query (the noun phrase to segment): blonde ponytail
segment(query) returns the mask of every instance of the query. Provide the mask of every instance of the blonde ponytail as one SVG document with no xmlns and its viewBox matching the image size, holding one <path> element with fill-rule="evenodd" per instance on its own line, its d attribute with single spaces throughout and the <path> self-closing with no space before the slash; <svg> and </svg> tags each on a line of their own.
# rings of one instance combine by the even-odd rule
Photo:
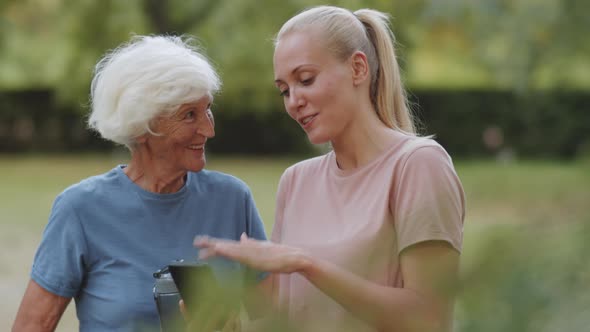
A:
<svg viewBox="0 0 590 332">
<path fill-rule="evenodd" d="M 391 128 L 412 134 L 416 133 L 413 118 L 407 100 L 406 94 L 402 84 L 399 66 L 396 58 L 394 44 L 395 38 L 389 26 L 389 17 L 385 14 L 376 10 L 366 9 L 362 9 L 353 13 L 361 22 L 365 28 L 367 37 L 371 43 L 376 57 L 375 62 L 368 65 L 376 67 L 376 74 L 371 83 L 371 98 L 382 122 Z"/>
</svg>

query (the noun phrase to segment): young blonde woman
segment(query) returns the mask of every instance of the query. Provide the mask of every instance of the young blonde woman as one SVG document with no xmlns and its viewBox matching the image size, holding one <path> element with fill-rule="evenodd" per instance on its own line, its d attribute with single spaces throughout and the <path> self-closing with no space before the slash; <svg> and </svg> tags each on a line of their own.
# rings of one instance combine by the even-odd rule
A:
<svg viewBox="0 0 590 332">
<path fill-rule="evenodd" d="M 342 8 L 322 6 L 309 9 L 293 17 L 283 25 L 276 38 L 274 59 L 275 83 L 283 99 L 286 111 L 303 129 L 313 144 L 330 142 L 333 150 L 325 155 L 300 162 L 285 171 L 279 183 L 274 230 L 271 242 L 259 241 L 243 236 L 239 242 L 203 237 L 194 239 L 202 257 L 224 256 L 272 274 L 261 285 L 272 294 L 278 312 L 285 313 L 292 325 L 306 331 L 451 331 L 453 300 L 452 286 L 456 280 L 461 248 L 464 213 L 464 194 L 450 158 L 444 149 L 434 141 L 417 135 L 402 85 L 394 48 L 394 40 L 386 14 L 368 8 L 352 12 Z"/>
</svg>

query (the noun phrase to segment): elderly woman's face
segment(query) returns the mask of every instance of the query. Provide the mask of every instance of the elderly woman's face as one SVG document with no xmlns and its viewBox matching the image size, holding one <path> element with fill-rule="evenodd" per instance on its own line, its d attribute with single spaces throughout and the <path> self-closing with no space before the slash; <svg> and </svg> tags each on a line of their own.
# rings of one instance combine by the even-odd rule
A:
<svg viewBox="0 0 590 332">
<path fill-rule="evenodd" d="M 149 148 L 148 150 L 151 155 L 150 159 L 158 162 L 162 162 L 174 172 L 179 171 L 190 171 L 197 172 L 204 168 L 206 162 L 205 155 L 205 144 L 208 138 L 214 137 L 214 121 L 210 109 L 212 98 L 209 94 L 194 102 L 181 105 L 178 111 L 171 116 L 164 116 L 156 119 L 153 130 L 162 136 L 155 136 L 151 135 L 147 138 L 146 143 Z"/>
</svg>

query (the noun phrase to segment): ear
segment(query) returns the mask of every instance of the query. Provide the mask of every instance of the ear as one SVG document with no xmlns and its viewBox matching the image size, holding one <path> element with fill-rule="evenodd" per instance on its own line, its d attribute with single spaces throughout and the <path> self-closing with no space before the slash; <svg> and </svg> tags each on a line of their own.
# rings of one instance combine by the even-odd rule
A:
<svg viewBox="0 0 590 332">
<path fill-rule="evenodd" d="M 355 51 L 350 58 L 351 64 L 353 82 L 354 86 L 359 85 L 367 80 L 369 76 L 369 67 L 366 55 L 360 51 Z"/>
</svg>

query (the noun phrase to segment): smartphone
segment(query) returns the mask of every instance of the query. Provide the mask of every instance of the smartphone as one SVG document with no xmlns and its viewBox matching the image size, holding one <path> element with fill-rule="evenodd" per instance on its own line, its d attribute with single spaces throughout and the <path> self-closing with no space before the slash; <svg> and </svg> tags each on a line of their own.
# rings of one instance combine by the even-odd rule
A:
<svg viewBox="0 0 590 332">
<path fill-rule="evenodd" d="M 220 287 L 210 266 L 206 263 L 184 262 L 174 262 L 168 266 L 169 271 L 184 303 L 187 310 L 191 311 L 196 310 L 198 305 L 204 305 L 199 301 L 199 297 L 202 303 L 207 301 L 203 297 L 213 295 Z"/>
</svg>

